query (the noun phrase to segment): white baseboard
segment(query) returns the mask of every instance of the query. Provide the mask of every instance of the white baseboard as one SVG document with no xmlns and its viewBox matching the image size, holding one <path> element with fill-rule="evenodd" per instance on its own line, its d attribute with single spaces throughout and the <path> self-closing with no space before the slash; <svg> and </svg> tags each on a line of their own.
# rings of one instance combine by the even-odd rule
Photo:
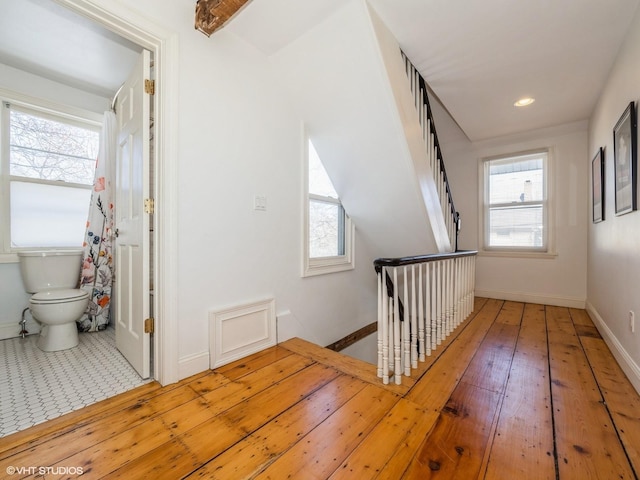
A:
<svg viewBox="0 0 640 480">
<path fill-rule="evenodd" d="M 20 336 L 21 326 L 17 321 L 13 323 L 5 324 L 0 324 L 0 340 L 12 338 Z M 29 333 L 29 335 L 34 334 L 38 334 L 40 331 L 40 326 L 35 320 L 29 319 L 26 323 L 26 328 Z"/>
<path fill-rule="evenodd" d="M 209 352 L 205 351 L 197 354 L 190 355 L 179 360 L 178 365 L 178 381 L 209 369 Z"/>
<path fill-rule="evenodd" d="M 582 298 L 554 296 L 539 294 L 535 294 L 520 292 L 494 291 L 475 289 L 475 296 L 503 300 L 557 306 L 584 309 L 586 304 L 586 300 Z"/>
<path fill-rule="evenodd" d="M 636 390 L 640 395 L 640 367 L 627 352 L 610 329 L 591 303 L 587 302 L 586 309 L 610 350 L 620 366 Z"/>
</svg>

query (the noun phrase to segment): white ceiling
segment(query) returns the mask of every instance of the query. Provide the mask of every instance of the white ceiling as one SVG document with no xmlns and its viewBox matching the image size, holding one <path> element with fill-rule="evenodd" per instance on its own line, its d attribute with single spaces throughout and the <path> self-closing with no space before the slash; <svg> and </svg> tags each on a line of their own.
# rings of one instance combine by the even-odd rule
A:
<svg viewBox="0 0 640 480">
<path fill-rule="evenodd" d="M 476 140 L 588 119 L 594 107 L 638 4 L 638 0 L 478 0 L 457 1 L 445 0 L 369 0 L 373 6 L 394 34 L 403 49 L 438 97 L 471 140 Z M 534 97 L 537 101 L 529 107 L 516 109 L 512 103 L 524 96 Z"/>
<path fill-rule="evenodd" d="M 634 0 L 368 0 L 397 39 L 401 47 L 416 66 L 439 99 L 471 140 L 478 140 L 588 119 L 594 107 L 639 2 Z M 254 0 L 226 27 L 268 54 L 272 54 L 344 4 L 344 0 Z M 532 96 L 537 100 L 530 107 L 517 109 L 512 104 L 522 96 Z"/>
<path fill-rule="evenodd" d="M 112 97 L 132 70 L 141 47 L 99 26 L 94 22 L 59 5 L 52 0 L 0 0 L 0 63 L 105 97 Z"/>
<path fill-rule="evenodd" d="M 439 99 L 472 141 L 587 119 L 591 113 L 640 0 L 369 0 Z M 131 69 L 140 47 L 61 7 L 52 0 L 0 0 L 0 62 L 104 96 L 113 95 Z M 225 27 L 268 54 L 274 53 L 344 5 L 344 0 L 253 0 Z M 533 96 L 537 101 L 528 108 L 516 109 L 512 103 L 523 96 Z M 181 0 L 185 8 L 194 9 L 195 0 Z"/>
</svg>

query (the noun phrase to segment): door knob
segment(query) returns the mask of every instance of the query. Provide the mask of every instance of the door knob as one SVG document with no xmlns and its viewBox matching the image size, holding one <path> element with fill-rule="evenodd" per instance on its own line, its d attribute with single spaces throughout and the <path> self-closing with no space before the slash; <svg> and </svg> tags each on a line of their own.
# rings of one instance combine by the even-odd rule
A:
<svg viewBox="0 0 640 480">
<path fill-rule="evenodd" d="M 119 230 L 117 227 L 114 231 L 114 234 L 113 235 L 117 238 L 119 235 Z"/>
</svg>

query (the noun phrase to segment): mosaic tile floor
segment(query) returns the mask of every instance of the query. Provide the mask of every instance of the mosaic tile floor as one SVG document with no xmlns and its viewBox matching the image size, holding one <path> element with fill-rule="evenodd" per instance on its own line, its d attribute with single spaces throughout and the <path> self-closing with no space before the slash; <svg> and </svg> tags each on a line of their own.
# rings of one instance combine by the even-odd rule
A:
<svg viewBox="0 0 640 480">
<path fill-rule="evenodd" d="M 101 332 L 79 334 L 79 345 L 75 348 L 57 352 L 43 352 L 36 345 L 37 335 L 8 339 L 0 341 L 0 437 L 8 435 L 139 386 L 150 380 L 142 380 L 115 347 L 115 329 L 109 328 Z"/>
</svg>

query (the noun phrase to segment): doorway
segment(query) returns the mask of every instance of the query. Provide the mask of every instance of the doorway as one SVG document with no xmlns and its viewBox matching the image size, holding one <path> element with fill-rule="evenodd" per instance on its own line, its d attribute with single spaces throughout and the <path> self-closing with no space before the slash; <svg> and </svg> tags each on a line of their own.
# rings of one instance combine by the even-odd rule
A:
<svg viewBox="0 0 640 480">
<path fill-rule="evenodd" d="M 163 385 L 176 382 L 179 378 L 178 365 L 178 355 L 177 300 L 175 296 L 177 289 L 177 181 L 176 143 L 177 95 L 177 67 L 178 61 L 177 34 L 155 25 L 147 18 L 126 9 L 112 0 L 104 0 L 99 8 L 88 0 L 55 0 L 60 4 L 91 19 L 102 26 L 150 51 L 154 59 L 155 93 L 153 97 L 154 127 L 153 157 L 151 167 L 154 172 L 153 188 L 155 205 L 152 228 L 154 233 L 153 258 L 153 299 L 151 307 L 154 320 L 153 353 L 154 379 Z"/>
</svg>

